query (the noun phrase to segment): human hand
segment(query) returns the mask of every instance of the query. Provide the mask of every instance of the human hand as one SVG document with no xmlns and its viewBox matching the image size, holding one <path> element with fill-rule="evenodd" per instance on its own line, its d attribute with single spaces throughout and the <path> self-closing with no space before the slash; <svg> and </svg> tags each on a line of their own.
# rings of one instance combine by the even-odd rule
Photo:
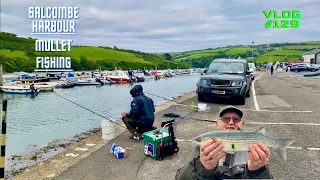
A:
<svg viewBox="0 0 320 180">
<path fill-rule="evenodd" d="M 218 153 L 223 147 L 223 143 L 222 145 L 221 141 L 208 140 L 207 142 L 203 143 L 200 147 L 200 161 L 203 167 L 207 170 L 211 170 L 215 169 L 220 159 L 226 155 L 228 153 L 224 152 L 223 152 L 219 154 Z"/>
<path fill-rule="evenodd" d="M 126 117 L 126 112 L 122 112 L 121 115 L 124 117 Z"/>
<path fill-rule="evenodd" d="M 262 143 L 258 143 L 260 144 L 253 144 L 249 146 L 249 154 L 250 158 L 248 162 L 248 168 L 250 171 L 254 171 L 259 169 L 266 165 L 269 162 L 270 152 L 269 148 Z"/>
</svg>

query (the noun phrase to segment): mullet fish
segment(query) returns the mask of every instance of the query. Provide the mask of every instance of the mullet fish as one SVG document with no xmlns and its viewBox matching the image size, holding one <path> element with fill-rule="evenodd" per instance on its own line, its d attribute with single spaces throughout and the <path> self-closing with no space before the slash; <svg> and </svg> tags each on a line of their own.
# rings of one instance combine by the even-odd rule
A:
<svg viewBox="0 0 320 180">
<path fill-rule="evenodd" d="M 286 147 L 290 145 L 295 141 L 291 139 L 280 139 L 272 138 L 268 136 L 264 135 L 266 134 L 265 128 L 262 127 L 256 131 L 218 131 L 208 132 L 200 135 L 193 139 L 194 140 L 192 141 L 199 145 L 210 139 L 218 141 L 217 140 L 221 141 L 223 145 L 223 149 L 220 151 L 229 152 L 242 152 L 249 151 L 249 145 L 252 144 L 264 143 L 267 147 L 275 149 L 283 160 L 286 160 Z"/>
</svg>

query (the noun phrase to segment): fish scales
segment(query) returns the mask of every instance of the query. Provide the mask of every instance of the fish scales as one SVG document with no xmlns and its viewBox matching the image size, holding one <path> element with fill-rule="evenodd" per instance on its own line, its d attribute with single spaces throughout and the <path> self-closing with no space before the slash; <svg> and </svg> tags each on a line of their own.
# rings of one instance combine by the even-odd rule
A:
<svg viewBox="0 0 320 180">
<path fill-rule="evenodd" d="M 261 128 L 256 131 L 224 131 L 208 132 L 200 135 L 196 137 L 193 141 L 196 143 L 201 145 L 201 144 L 210 139 L 222 141 L 223 147 L 222 151 L 229 152 L 237 152 L 248 151 L 249 149 L 249 145 L 252 144 L 264 143 L 267 146 L 275 149 L 281 157 L 285 160 L 286 160 L 286 147 L 290 145 L 295 141 L 291 139 L 280 139 L 272 138 L 268 136 L 265 135 L 265 128 Z"/>
</svg>

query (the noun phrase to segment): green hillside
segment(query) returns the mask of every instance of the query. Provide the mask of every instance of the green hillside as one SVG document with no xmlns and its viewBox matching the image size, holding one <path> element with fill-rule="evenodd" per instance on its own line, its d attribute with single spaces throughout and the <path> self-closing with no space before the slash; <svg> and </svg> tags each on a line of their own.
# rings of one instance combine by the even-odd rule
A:
<svg viewBox="0 0 320 180">
<path fill-rule="evenodd" d="M 270 62 L 280 61 L 281 62 L 286 62 L 292 60 L 296 60 L 300 59 L 303 54 L 313 49 L 320 48 L 320 41 L 311 41 L 313 42 L 289 43 L 278 43 L 266 45 L 245 46 L 241 45 L 235 46 L 231 46 L 213 49 L 212 48 L 201 50 L 190 51 L 182 52 L 174 52 L 170 53 L 173 60 L 180 62 L 192 63 L 192 67 L 207 67 L 214 59 L 219 58 L 236 58 L 240 57 L 251 61 L 252 55 L 253 53 L 253 59 L 256 64 L 259 65 Z"/>
<path fill-rule="evenodd" d="M 18 37 L 13 33 L 0 32 L 0 63 L 2 63 L 5 72 L 13 72 L 20 71 L 33 72 L 36 66 L 36 57 L 56 57 L 60 56 L 72 58 L 72 68 L 76 71 L 83 70 L 104 69 L 111 70 L 115 68 L 127 70 L 128 69 L 152 69 L 156 68 L 160 69 L 173 68 L 187 68 L 190 66 L 182 62 L 172 61 L 166 60 L 163 56 L 153 53 L 146 53 L 137 51 L 115 48 L 106 47 L 73 46 L 71 52 L 35 52 L 35 39 Z"/>
<path fill-rule="evenodd" d="M 138 51 L 107 47 L 77 46 L 72 46 L 72 52 L 35 52 L 35 39 L 31 38 L 23 38 L 11 33 L 0 32 L 0 61 L 3 65 L 5 72 L 25 71 L 29 72 L 34 71 L 36 64 L 36 57 L 42 57 L 61 56 L 66 57 L 68 56 L 72 58 L 72 68 L 76 71 L 82 70 L 105 69 L 110 70 L 115 68 L 127 70 L 128 69 L 153 69 L 157 67 L 158 69 L 177 68 L 189 68 L 191 64 L 193 68 L 199 68 L 207 67 L 215 58 L 236 58 L 240 57 L 252 61 L 251 57 L 253 56 L 253 61 L 258 65 L 270 62 L 278 61 L 283 62 L 293 60 L 298 60 L 305 53 L 313 49 L 320 48 L 320 41 L 305 42 L 297 43 L 280 43 L 249 46 L 240 45 L 189 51 L 181 52 L 174 52 L 158 54 L 154 53 L 146 53 Z"/>
</svg>

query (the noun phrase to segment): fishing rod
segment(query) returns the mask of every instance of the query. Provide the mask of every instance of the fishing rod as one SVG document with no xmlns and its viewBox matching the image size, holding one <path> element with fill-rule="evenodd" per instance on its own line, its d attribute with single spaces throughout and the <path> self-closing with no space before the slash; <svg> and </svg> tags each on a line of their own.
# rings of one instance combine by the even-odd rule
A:
<svg viewBox="0 0 320 180">
<path fill-rule="evenodd" d="M 172 101 L 179 105 L 188 106 L 194 106 L 192 105 L 185 104 L 175 101 L 175 99 L 171 99 L 161 96 L 147 92 L 144 91 L 145 94 L 147 94 L 157 97 L 161 98 L 165 100 Z"/>
<path fill-rule="evenodd" d="M 55 92 L 53 92 L 53 93 L 62 98 L 74 104 L 87 110 L 105 119 L 109 120 L 109 121 L 114 123 L 119 126 L 124 128 L 127 129 L 126 127 L 122 125 L 115 122 L 109 118 L 108 118 L 93 111 L 79 104 L 64 97 L 60 95 Z"/>
<path fill-rule="evenodd" d="M 147 94 L 157 97 L 161 98 L 165 100 L 174 101 L 174 99 L 169 99 L 165 97 L 153 94 L 148 92 L 143 92 L 146 94 Z"/>
<path fill-rule="evenodd" d="M 108 120 L 113 123 L 125 129 L 126 129 L 128 128 L 122 125 L 117 123 L 109 118 L 102 115 L 83 106 L 69 99 L 64 97 L 65 96 L 60 95 L 55 92 L 53 92 L 53 93 L 62 98 L 84 109 L 85 109 L 90 112 L 94 114 L 98 115 L 98 116 Z M 183 119 L 191 119 L 195 120 L 206 121 L 214 122 L 216 121 L 212 121 L 203 119 L 187 118 L 184 118 L 186 117 L 192 113 L 193 112 L 189 113 L 184 117 L 181 117 Z M 177 103 L 178 105 L 179 103 L 175 101 L 162 96 L 157 95 L 150 93 L 146 92 L 144 93 L 149 94 L 155 96 L 156 96 L 163 99 L 173 101 Z M 181 104 L 184 105 L 186 104 Z M 188 106 L 187 104 L 186 106 Z"/>
</svg>

